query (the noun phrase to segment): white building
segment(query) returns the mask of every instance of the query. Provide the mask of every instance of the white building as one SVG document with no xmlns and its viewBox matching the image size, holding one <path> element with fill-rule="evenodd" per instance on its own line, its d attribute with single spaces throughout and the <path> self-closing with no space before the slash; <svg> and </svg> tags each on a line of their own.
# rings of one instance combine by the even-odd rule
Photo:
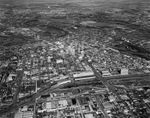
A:
<svg viewBox="0 0 150 118">
<path fill-rule="evenodd" d="M 124 68 L 122 68 L 121 71 L 121 75 L 128 75 L 128 69 Z"/>
<path fill-rule="evenodd" d="M 61 59 L 57 59 L 56 62 L 57 64 L 62 63 L 63 63 L 63 60 Z"/>
<path fill-rule="evenodd" d="M 62 100 L 58 101 L 58 103 L 59 105 L 64 107 L 68 105 L 68 104 L 67 100 Z"/>
<path fill-rule="evenodd" d="M 22 117 L 23 118 L 33 118 L 33 112 L 29 111 L 27 112 L 23 112 Z"/>
<path fill-rule="evenodd" d="M 94 76 L 94 72 L 90 71 L 86 71 L 88 72 L 84 72 L 73 74 L 73 76 L 74 78 L 87 76 Z"/>
<path fill-rule="evenodd" d="M 94 118 L 93 114 L 91 113 L 87 113 L 89 114 L 85 114 L 85 118 Z"/>
<path fill-rule="evenodd" d="M 102 76 L 110 76 L 112 74 L 107 70 L 103 71 L 102 72 Z"/>
</svg>

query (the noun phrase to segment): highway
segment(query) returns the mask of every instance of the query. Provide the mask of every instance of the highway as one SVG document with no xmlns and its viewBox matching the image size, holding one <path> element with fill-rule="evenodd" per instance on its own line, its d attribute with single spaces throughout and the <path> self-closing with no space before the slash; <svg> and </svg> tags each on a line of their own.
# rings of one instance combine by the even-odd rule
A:
<svg viewBox="0 0 150 118">
<path fill-rule="evenodd" d="M 13 104 L 3 109 L 4 108 L 0 108 L 1 109 L 0 112 L 0 116 L 5 115 L 9 113 L 12 113 L 13 112 L 20 107 L 26 105 L 33 103 L 34 104 L 35 99 L 49 92 L 49 93 L 52 92 L 57 92 L 57 89 L 60 93 L 61 92 L 64 90 L 61 91 L 61 89 L 70 85 L 72 85 L 72 83 L 67 82 L 69 83 L 59 84 L 61 83 L 53 84 L 49 83 L 43 87 L 39 90 L 38 89 L 37 93 L 32 94 L 30 97 L 24 100 L 17 103 L 17 97 L 14 97 Z M 120 97 L 121 96 L 118 96 L 115 90 L 117 88 L 113 85 L 111 85 L 106 81 L 113 79 L 117 79 L 115 78 L 122 80 L 138 79 L 147 78 L 149 79 L 150 78 L 149 74 L 137 76 L 125 76 L 121 77 L 123 76 L 106 77 L 102 77 L 102 75 L 96 71 L 96 70 L 92 65 L 91 63 L 87 62 L 86 62 L 92 69 L 96 77 L 95 80 L 93 79 L 92 78 L 90 82 L 88 81 L 91 85 L 94 84 L 96 83 L 94 82 L 102 82 L 108 89 L 114 93 L 115 93 L 118 98 L 118 99 L 122 101 Z M 80 80 L 77 84 L 76 82 L 76 85 L 82 86 L 82 83 L 87 86 L 87 85 L 89 86 L 90 85 L 86 83 L 86 80 L 82 82 Z M 18 96 L 20 86 L 19 88 L 18 86 L 18 90 L 17 88 L 15 96 Z M 18 85 L 21 81 L 21 78 L 19 82 L 18 80 Z M 127 109 L 128 107 L 129 106 L 124 103 L 126 105 Z"/>
<path fill-rule="evenodd" d="M 13 112 L 20 107 L 25 105 L 34 104 L 34 100 L 40 96 L 43 95 L 48 92 L 50 93 L 51 92 L 58 92 L 67 91 L 67 89 L 62 89 L 61 91 L 61 88 L 65 88 L 64 87 L 69 85 L 72 83 L 67 83 L 63 84 L 59 85 L 61 84 L 58 85 L 58 84 L 52 86 L 51 87 L 49 83 L 49 86 L 44 87 L 36 93 L 33 94 L 30 98 L 26 99 L 25 100 L 20 102 L 16 104 L 13 104 L 4 109 L 0 110 L 0 116 L 4 115 L 8 113 Z M 111 85 L 106 85 L 109 89 L 110 90 L 115 93 L 116 93 L 115 88 L 115 86 Z M 121 99 L 120 96 L 116 96 L 120 99 Z"/>
<path fill-rule="evenodd" d="M 34 104 L 35 99 L 41 96 L 42 95 L 47 94 L 45 93 L 58 92 L 62 92 L 64 90 L 65 91 L 67 91 L 63 89 L 62 91 L 61 90 L 61 88 L 68 87 L 66 86 L 72 85 L 72 83 L 58 84 L 54 84 L 48 83 L 46 86 L 41 89 L 37 91 L 38 92 L 31 95 L 31 96 L 27 98 L 25 97 L 26 99 L 15 104 L 13 104 L 4 109 L 0 108 L 3 110 L 0 110 L 0 116 L 4 115 L 8 113 L 14 112 L 16 110 L 20 107 L 25 105 Z M 76 83 L 76 88 L 78 84 L 78 88 L 80 86 L 84 86 L 83 85 L 84 82 L 86 83 L 84 85 L 90 87 L 89 84 L 88 85 L 85 81 L 87 80 L 84 81 L 83 83 L 79 81 L 80 82 Z M 91 84 L 95 85 L 95 81 L 92 80 L 90 84 L 93 85 Z M 73 88 L 72 89 L 73 91 Z"/>
<path fill-rule="evenodd" d="M 0 116 L 5 115 L 8 113 L 14 112 L 16 109 L 22 106 L 30 104 L 34 102 L 34 100 L 42 95 L 43 95 L 49 92 L 49 93 L 53 91 L 58 88 L 64 88 L 62 87 L 70 85 L 70 83 L 66 83 L 61 85 L 60 84 L 58 85 L 56 84 L 52 86 L 46 87 L 40 90 L 36 93 L 33 94 L 33 96 L 32 94 L 30 98 L 26 99 L 25 100 L 15 104 L 13 104 L 4 109 L 0 108 L 3 110 L 0 110 Z"/>
<path fill-rule="evenodd" d="M 58 92 L 67 91 L 68 90 L 64 90 L 64 89 L 61 91 L 61 88 L 64 88 L 66 86 L 71 85 L 71 83 L 66 83 L 64 84 L 58 84 L 50 86 L 52 85 L 50 84 L 49 84 L 45 87 L 44 87 L 38 91 L 38 92 L 31 95 L 32 96 L 28 98 L 23 101 L 18 102 L 20 103 L 14 104 L 13 104 L 4 109 L 0 110 L 0 116 L 4 115 L 8 113 L 13 112 L 18 108 L 25 105 L 34 104 L 35 99 L 42 95 L 46 94 L 47 92 L 51 93 L 49 92 L 57 92 L 58 89 Z M 98 81 L 103 81 L 103 82 L 108 88 L 108 89 L 114 93 L 116 93 L 117 97 L 120 99 L 121 99 L 120 96 L 118 96 L 115 90 L 115 86 L 113 85 L 108 85 L 107 81 L 105 81 L 98 79 L 100 80 L 95 80 Z M 95 74 L 98 76 L 98 73 Z M 93 81 L 92 79 L 93 83 L 96 83 Z M 94 72 L 96 71 L 94 70 L 93 70 Z M 101 76 L 98 77 L 101 78 Z M 92 82 L 91 83 L 92 85 Z"/>
</svg>

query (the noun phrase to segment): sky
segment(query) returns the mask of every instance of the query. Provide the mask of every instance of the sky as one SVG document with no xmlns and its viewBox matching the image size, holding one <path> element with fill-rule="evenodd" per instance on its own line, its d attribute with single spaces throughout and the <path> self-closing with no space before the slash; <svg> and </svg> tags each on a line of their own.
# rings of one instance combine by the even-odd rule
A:
<svg viewBox="0 0 150 118">
<path fill-rule="evenodd" d="M 42 1 L 42 3 L 46 2 L 44 3 L 51 2 L 59 2 L 57 3 L 61 2 L 65 2 L 70 3 L 70 2 L 77 3 L 91 3 L 95 2 L 93 3 L 98 2 L 121 2 L 126 0 L 0 0 L 0 3 L 13 4 L 19 4 L 34 3 L 38 3 L 36 2 L 41 3 Z"/>
</svg>

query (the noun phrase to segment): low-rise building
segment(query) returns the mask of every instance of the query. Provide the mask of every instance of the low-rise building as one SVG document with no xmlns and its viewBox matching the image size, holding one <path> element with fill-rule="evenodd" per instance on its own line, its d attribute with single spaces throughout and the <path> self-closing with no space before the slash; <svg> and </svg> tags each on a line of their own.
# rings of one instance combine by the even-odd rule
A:
<svg viewBox="0 0 150 118">
<path fill-rule="evenodd" d="M 122 68 L 120 74 L 123 75 L 128 75 L 128 69 L 124 68 Z"/>
</svg>

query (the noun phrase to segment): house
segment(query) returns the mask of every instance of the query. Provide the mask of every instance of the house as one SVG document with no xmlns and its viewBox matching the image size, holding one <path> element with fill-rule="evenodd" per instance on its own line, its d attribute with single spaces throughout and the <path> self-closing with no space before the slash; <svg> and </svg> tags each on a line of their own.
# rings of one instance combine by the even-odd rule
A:
<svg viewBox="0 0 150 118">
<path fill-rule="evenodd" d="M 116 98 L 113 96 L 112 95 L 108 96 L 108 97 L 111 103 L 112 102 L 116 101 Z"/>
</svg>

